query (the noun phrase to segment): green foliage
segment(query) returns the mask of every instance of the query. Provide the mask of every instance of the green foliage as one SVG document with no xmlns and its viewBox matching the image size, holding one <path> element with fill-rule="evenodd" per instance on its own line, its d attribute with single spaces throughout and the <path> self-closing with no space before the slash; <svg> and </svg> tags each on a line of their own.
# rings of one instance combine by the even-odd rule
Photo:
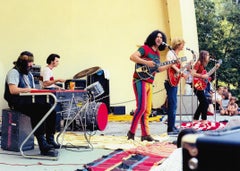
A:
<svg viewBox="0 0 240 171">
<path fill-rule="evenodd" d="M 210 54 L 216 57 L 216 59 L 222 59 L 223 62 L 221 66 L 217 71 L 217 77 L 216 81 L 218 87 L 218 82 L 222 82 L 230 88 L 232 86 L 231 92 L 240 99 L 240 72 L 239 68 L 240 60 L 240 7 L 240 1 L 239 4 L 235 3 L 239 1 L 227 0 L 194 0 L 196 16 L 198 33 L 198 38 L 200 50 L 209 50 Z M 210 69 L 214 64 L 214 63 L 209 65 Z"/>
</svg>

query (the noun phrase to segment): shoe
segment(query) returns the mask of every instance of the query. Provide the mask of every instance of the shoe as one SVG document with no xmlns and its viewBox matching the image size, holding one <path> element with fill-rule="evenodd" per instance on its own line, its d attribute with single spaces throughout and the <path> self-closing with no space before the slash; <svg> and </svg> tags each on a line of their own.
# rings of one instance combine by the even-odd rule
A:
<svg viewBox="0 0 240 171">
<path fill-rule="evenodd" d="M 175 127 L 171 128 L 169 128 L 168 127 L 167 132 L 179 132 L 179 129 Z"/>
<path fill-rule="evenodd" d="M 40 154 L 45 156 L 56 157 L 56 156 L 58 153 L 59 152 L 55 152 L 55 150 L 53 146 L 53 145 L 48 144 L 46 140 L 44 135 L 39 135 L 37 136 L 36 136 L 38 143 L 40 151 Z"/>
<path fill-rule="evenodd" d="M 134 135 L 132 132 L 128 131 L 127 136 L 129 141 L 130 139 L 134 140 L 135 133 Z"/>
<path fill-rule="evenodd" d="M 51 145 L 56 149 L 59 149 L 60 147 L 60 145 L 56 143 L 54 139 L 54 135 L 52 134 L 48 135 L 46 135 L 47 143 Z"/>
<path fill-rule="evenodd" d="M 180 130 L 175 127 L 172 128 L 168 128 L 167 131 L 168 135 L 178 135 L 179 131 Z"/>
<path fill-rule="evenodd" d="M 178 135 L 179 133 L 179 131 L 170 131 L 172 132 L 167 132 L 168 135 Z"/>
<path fill-rule="evenodd" d="M 150 142 L 153 141 L 158 142 L 160 141 L 153 138 L 149 135 L 146 136 L 142 136 L 141 139 L 141 141 L 145 141 L 145 140 Z"/>
<path fill-rule="evenodd" d="M 46 156 L 53 157 L 57 157 L 58 155 L 58 151 L 55 150 L 55 149 L 51 149 L 47 151 L 41 151 L 41 153 L 39 154 Z"/>
</svg>

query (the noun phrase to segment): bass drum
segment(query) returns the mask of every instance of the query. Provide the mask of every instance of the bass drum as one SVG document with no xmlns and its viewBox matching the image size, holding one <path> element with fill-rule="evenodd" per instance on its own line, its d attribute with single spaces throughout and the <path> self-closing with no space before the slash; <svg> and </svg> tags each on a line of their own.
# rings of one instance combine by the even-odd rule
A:
<svg viewBox="0 0 240 171">
<path fill-rule="evenodd" d="M 89 104 L 85 104 L 87 105 L 83 111 L 85 115 L 86 121 L 86 129 L 92 131 L 98 130 L 102 131 L 106 128 L 108 121 L 108 110 L 106 104 L 101 102 L 90 102 Z"/>
</svg>

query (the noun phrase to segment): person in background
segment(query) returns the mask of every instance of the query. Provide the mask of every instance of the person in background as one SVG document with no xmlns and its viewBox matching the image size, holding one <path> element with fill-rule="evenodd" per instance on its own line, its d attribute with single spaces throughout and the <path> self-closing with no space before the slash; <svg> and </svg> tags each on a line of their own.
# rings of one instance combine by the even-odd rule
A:
<svg viewBox="0 0 240 171">
<path fill-rule="evenodd" d="M 55 84 L 57 83 L 63 83 L 66 81 L 63 79 L 55 79 L 53 73 L 53 69 L 59 65 L 59 61 L 60 57 L 58 54 L 50 54 L 46 60 L 47 66 L 42 69 L 41 72 L 40 77 L 43 90 L 44 89 L 59 89 L 63 88 L 57 85 Z"/>
<path fill-rule="evenodd" d="M 223 95 L 223 88 L 224 90 L 223 86 L 219 86 L 217 89 L 217 91 L 215 91 L 212 95 L 212 100 L 213 104 L 217 111 L 218 109 L 219 111 L 223 109 L 222 103 Z"/>
<path fill-rule="evenodd" d="M 222 100 L 221 101 L 222 107 L 220 111 L 220 113 L 221 115 L 228 114 L 228 110 L 227 109 L 230 101 L 229 97 L 229 93 L 225 91 L 223 91 L 222 96 Z"/>
<path fill-rule="evenodd" d="M 160 57 L 159 50 L 164 50 L 166 45 L 163 45 L 163 42 L 166 42 L 166 35 L 161 31 L 155 30 L 148 36 L 143 46 L 142 46 L 135 52 L 130 56 L 130 60 L 137 64 L 141 64 L 149 67 L 154 70 L 148 78 L 142 78 L 135 68 L 133 76 L 133 87 L 135 95 L 136 101 L 136 109 L 133 116 L 131 124 L 130 129 L 127 134 L 128 140 L 134 140 L 135 134 L 140 121 L 141 127 L 141 141 L 157 141 L 150 135 L 149 124 L 149 116 L 151 112 L 152 106 L 152 94 L 153 88 L 152 83 L 153 83 L 156 72 L 162 71 L 166 69 L 172 65 L 157 66 L 157 62 L 160 62 Z"/>
<path fill-rule="evenodd" d="M 39 103 L 33 103 L 30 98 L 24 96 L 20 96 L 20 93 L 28 93 L 35 89 L 34 79 L 32 74 L 31 74 L 30 70 L 33 64 L 34 58 L 33 54 L 27 51 L 23 51 L 18 58 L 16 62 L 14 62 L 14 67 L 8 72 L 6 77 L 5 86 L 4 99 L 7 101 L 10 108 L 25 114 L 30 117 L 31 121 L 32 128 L 35 128 L 36 126 L 44 116 L 51 108 L 51 104 L 45 102 Z M 56 116 L 56 112 L 53 110 L 47 118 L 44 123 L 42 123 L 34 133 L 34 134 L 37 139 L 41 155 L 51 156 L 55 156 L 59 153 L 54 150 L 61 147 L 54 141 L 55 127 Z"/>
<path fill-rule="evenodd" d="M 199 104 L 194 114 L 193 118 L 193 122 L 195 122 L 199 120 L 200 115 L 201 115 L 202 123 L 205 124 L 207 123 L 207 113 L 209 104 L 205 95 L 205 90 L 198 89 L 194 84 L 194 92 L 198 98 Z M 195 77 L 200 80 L 205 79 L 209 80 L 209 76 L 206 72 L 206 74 L 203 74 L 205 69 L 209 62 L 210 58 L 209 52 L 205 50 L 202 50 L 200 53 L 198 61 L 195 64 L 193 68 L 192 73 L 193 77 Z M 219 68 L 220 64 L 216 64 L 216 69 Z"/>
<path fill-rule="evenodd" d="M 229 115 L 230 116 L 236 115 L 239 114 L 238 108 L 239 109 L 237 102 L 236 104 L 237 98 L 233 96 L 230 98 L 230 99 L 229 103 L 225 112 L 225 114 Z"/>
<path fill-rule="evenodd" d="M 167 92 L 167 100 L 168 106 L 167 110 L 168 118 L 168 124 L 167 130 L 168 134 L 178 134 L 179 131 L 178 130 L 175 126 L 176 115 L 177 105 L 177 99 L 178 85 L 180 81 L 180 76 L 181 78 L 184 74 L 181 72 L 180 67 L 181 69 L 181 65 L 180 60 L 178 63 L 174 64 L 169 68 L 168 69 L 168 78 L 165 82 L 164 85 Z M 185 41 L 181 38 L 176 38 L 172 40 L 172 50 L 169 50 L 166 55 L 167 61 L 178 60 L 180 51 L 182 51 L 184 47 L 185 43 Z M 171 80 L 175 80 L 176 79 L 171 77 L 175 77 L 178 78 L 178 82 L 174 82 L 174 85 Z"/>
</svg>

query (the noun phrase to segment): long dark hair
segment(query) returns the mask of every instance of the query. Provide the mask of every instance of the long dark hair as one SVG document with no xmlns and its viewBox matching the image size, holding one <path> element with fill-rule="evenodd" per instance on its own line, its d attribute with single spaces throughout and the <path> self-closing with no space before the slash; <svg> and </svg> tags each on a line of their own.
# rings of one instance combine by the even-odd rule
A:
<svg viewBox="0 0 240 171">
<path fill-rule="evenodd" d="M 162 41 L 166 43 L 167 43 L 166 40 L 167 42 L 167 38 L 165 34 L 166 33 L 161 32 L 163 31 L 156 30 L 154 31 L 149 35 L 144 43 L 144 44 L 149 46 L 150 47 L 154 46 L 155 44 L 156 46 L 155 40 L 157 36 L 159 33 L 162 34 Z M 165 49 L 166 46 L 161 44 L 158 48 L 160 51 L 166 50 Z"/>
<path fill-rule="evenodd" d="M 28 66 L 28 62 L 33 62 L 34 58 L 33 59 L 33 55 L 32 53 L 27 51 L 23 51 L 18 58 L 17 61 L 13 62 L 15 66 L 13 67 L 19 71 L 19 73 L 24 74 L 28 74 L 28 73 L 30 69 Z"/>
<path fill-rule="evenodd" d="M 199 60 L 204 67 L 206 67 L 208 63 L 207 59 L 206 61 L 207 55 L 209 55 L 209 52 L 205 50 L 201 50 L 199 56 Z"/>
</svg>

